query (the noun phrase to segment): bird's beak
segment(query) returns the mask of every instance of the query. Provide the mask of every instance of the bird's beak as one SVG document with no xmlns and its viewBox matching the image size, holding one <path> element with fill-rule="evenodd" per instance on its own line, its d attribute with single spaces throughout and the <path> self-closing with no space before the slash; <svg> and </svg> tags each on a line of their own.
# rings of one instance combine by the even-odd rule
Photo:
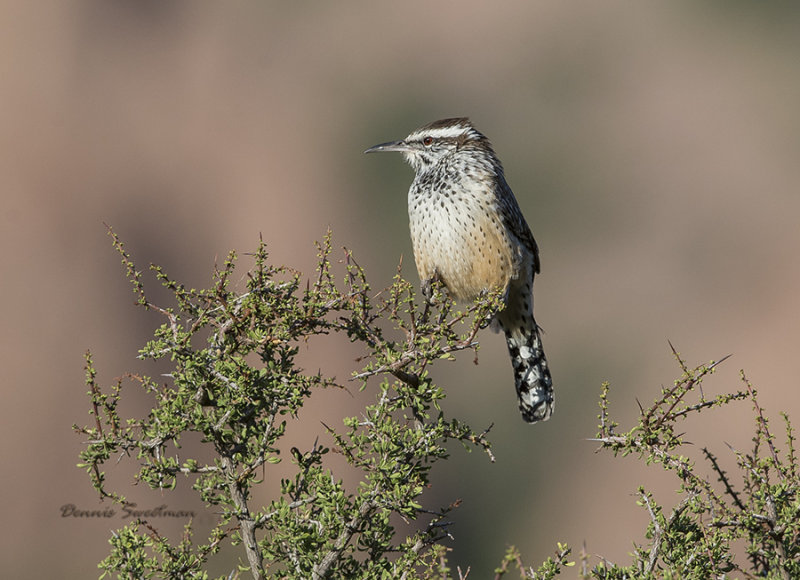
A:
<svg viewBox="0 0 800 580">
<path fill-rule="evenodd" d="M 389 152 L 393 151 L 398 152 L 406 152 L 413 149 L 403 140 L 388 142 L 376 145 L 365 150 L 364 153 L 381 152 Z"/>
</svg>

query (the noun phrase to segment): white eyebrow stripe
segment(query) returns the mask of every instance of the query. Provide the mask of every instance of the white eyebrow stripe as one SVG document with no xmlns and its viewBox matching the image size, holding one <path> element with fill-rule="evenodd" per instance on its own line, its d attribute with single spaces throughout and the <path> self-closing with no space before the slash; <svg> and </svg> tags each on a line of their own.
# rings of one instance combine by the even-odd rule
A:
<svg viewBox="0 0 800 580">
<path fill-rule="evenodd" d="M 437 139 L 438 138 L 454 138 L 469 132 L 471 127 L 460 125 L 456 125 L 452 126 L 427 129 L 416 131 L 409 136 L 410 139 L 423 135 Z"/>
</svg>

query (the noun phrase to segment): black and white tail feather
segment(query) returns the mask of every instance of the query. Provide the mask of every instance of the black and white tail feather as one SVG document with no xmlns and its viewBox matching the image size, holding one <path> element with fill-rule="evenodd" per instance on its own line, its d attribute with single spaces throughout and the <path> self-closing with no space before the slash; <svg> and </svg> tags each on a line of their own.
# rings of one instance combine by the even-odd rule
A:
<svg viewBox="0 0 800 580">
<path fill-rule="evenodd" d="M 530 423 L 547 420 L 551 417 L 554 408 L 553 385 L 546 357 L 543 348 L 539 328 L 533 319 L 529 317 L 528 324 L 509 329 L 503 328 L 506 338 L 513 369 L 519 408 L 524 420 Z"/>
</svg>

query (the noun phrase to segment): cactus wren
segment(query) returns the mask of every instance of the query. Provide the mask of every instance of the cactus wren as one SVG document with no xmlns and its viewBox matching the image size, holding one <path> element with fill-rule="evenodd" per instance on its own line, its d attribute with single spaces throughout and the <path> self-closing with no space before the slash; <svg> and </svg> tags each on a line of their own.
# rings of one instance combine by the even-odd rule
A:
<svg viewBox="0 0 800 580">
<path fill-rule="evenodd" d="M 476 129 L 467 118 L 454 118 L 434 122 L 414 131 L 404 139 L 370 147 L 366 152 L 400 151 L 416 173 L 408 195 L 410 227 L 416 265 L 425 290 L 433 279 L 440 279 L 455 300 L 473 300 L 482 293 L 498 288 L 503 289 L 505 306 L 497 315 L 496 321 L 505 334 L 512 363 L 520 410 L 524 420 L 531 423 L 549 419 L 553 409 L 553 386 L 538 327 L 533 316 L 533 279 L 540 269 L 537 245 L 505 178 L 503 168 L 488 139 Z"/>
</svg>

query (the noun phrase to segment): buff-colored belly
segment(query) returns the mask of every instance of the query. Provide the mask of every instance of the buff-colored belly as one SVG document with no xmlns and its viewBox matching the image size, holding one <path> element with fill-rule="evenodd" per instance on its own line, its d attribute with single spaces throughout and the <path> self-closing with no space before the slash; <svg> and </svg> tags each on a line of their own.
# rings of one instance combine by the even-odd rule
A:
<svg viewBox="0 0 800 580">
<path fill-rule="evenodd" d="M 451 213 L 442 212 L 437 215 L 428 214 L 426 221 L 412 221 L 411 226 L 416 263 L 420 277 L 423 281 L 434 277 L 437 273 L 453 297 L 459 300 L 472 300 L 482 292 L 497 288 L 505 288 L 514 273 L 514 253 L 510 238 L 504 230 L 502 224 L 488 218 L 478 219 L 465 218 Z"/>
</svg>

